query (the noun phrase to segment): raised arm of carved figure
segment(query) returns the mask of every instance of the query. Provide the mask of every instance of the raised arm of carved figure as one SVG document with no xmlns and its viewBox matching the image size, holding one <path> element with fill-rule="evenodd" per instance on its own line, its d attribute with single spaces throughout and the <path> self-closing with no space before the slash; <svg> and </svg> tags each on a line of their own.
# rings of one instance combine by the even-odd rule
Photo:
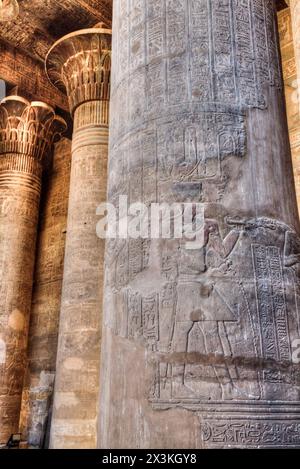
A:
<svg viewBox="0 0 300 469">
<path fill-rule="evenodd" d="M 231 254 L 235 247 L 239 239 L 240 235 L 240 231 L 234 229 L 224 238 L 223 242 L 223 246 L 225 251 L 225 258 L 226 258 Z"/>
<path fill-rule="evenodd" d="M 223 239 L 222 239 L 220 231 L 218 222 L 215 220 L 205 220 L 205 236 L 206 246 L 210 241 L 210 244 L 213 248 L 219 255 L 225 259 L 231 254 L 240 236 L 240 232 L 238 229 L 234 229 Z"/>
</svg>

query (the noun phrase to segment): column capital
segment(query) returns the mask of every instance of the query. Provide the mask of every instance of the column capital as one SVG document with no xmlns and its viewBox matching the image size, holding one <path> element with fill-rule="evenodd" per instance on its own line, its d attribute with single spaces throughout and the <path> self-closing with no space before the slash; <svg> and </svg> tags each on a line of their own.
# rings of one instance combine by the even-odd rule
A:
<svg viewBox="0 0 300 469">
<path fill-rule="evenodd" d="M 0 157 L 11 153 L 30 156 L 45 166 L 48 161 L 53 143 L 59 140 L 62 134 L 67 128 L 66 122 L 60 116 L 56 115 L 54 109 L 45 103 L 41 102 L 30 102 L 19 96 L 10 96 L 3 99 L 0 103 Z"/>
<path fill-rule="evenodd" d="M 48 53 L 46 59 L 46 72 L 51 83 L 61 90 L 67 93 L 69 101 L 70 111 L 74 116 L 75 109 L 80 105 L 89 101 L 99 100 L 108 102 L 110 94 L 111 45 L 111 30 L 99 28 L 92 28 L 77 31 L 63 37 L 54 44 Z"/>
</svg>

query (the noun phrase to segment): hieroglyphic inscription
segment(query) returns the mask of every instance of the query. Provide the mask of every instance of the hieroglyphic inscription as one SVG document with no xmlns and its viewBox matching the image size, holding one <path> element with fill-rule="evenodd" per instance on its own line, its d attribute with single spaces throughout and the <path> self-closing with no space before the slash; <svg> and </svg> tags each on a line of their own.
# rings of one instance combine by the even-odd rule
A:
<svg viewBox="0 0 300 469">
<path fill-rule="evenodd" d="M 299 447 L 300 441 L 300 423 L 294 423 L 290 422 L 265 420 L 244 422 L 240 420 L 234 420 L 230 422 L 221 420 L 218 422 L 206 422 L 202 425 L 201 432 L 203 441 L 212 444 L 217 447 L 227 446 L 236 447 L 240 447 L 251 446 L 255 447 L 259 446 L 263 448 L 272 447 Z"/>
<path fill-rule="evenodd" d="M 68 109 L 67 97 L 61 92 L 56 90 L 49 83 L 46 76 L 43 65 L 39 61 L 35 60 L 9 45 L 0 41 L 0 74 L 1 78 L 11 85 L 16 86 L 19 94 L 24 95 L 30 99 L 41 101 L 42 100 L 53 106 L 57 106 L 67 111 Z"/>
<path fill-rule="evenodd" d="M 297 236 L 297 223 L 284 179 L 279 184 L 286 197 L 282 198 L 274 191 L 275 175 L 281 173 L 287 153 L 282 137 L 285 126 L 280 109 L 282 83 L 276 34 L 276 15 L 274 2 L 270 0 L 130 0 L 115 0 L 114 73 L 112 88 L 112 112 L 110 158 L 109 199 L 114 204 L 122 194 L 128 195 L 128 202 L 184 203 L 204 202 L 203 240 L 193 252 L 188 252 L 183 241 L 175 240 L 120 240 L 108 243 L 106 266 L 106 293 L 105 338 L 103 367 L 110 393 L 122 381 L 128 391 L 116 405 L 129 428 L 137 423 L 153 430 L 153 416 L 166 438 L 165 444 L 177 445 L 182 437 L 167 430 L 179 407 L 186 427 L 185 443 L 197 446 L 193 418 L 199 411 L 204 419 L 219 408 L 225 420 L 235 406 L 246 423 L 251 412 L 255 421 L 265 418 L 273 423 L 279 401 L 287 405 L 300 399 L 299 379 L 293 372 L 289 347 L 296 333 L 295 290 L 298 277 L 297 264 L 288 266 L 285 254 L 286 232 L 291 231 Z M 134 435 L 115 435 L 116 419 L 110 409 L 110 402 L 102 392 L 102 420 L 105 436 L 100 435 L 103 444 L 133 445 Z M 127 397 L 131 391 L 144 413 L 137 415 Z M 140 365 L 139 376 L 127 379 L 135 359 Z M 143 321 L 143 305 L 149 301 L 149 321 Z M 155 431 L 150 432 L 146 444 L 158 444 Z M 147 391 L 151 407 L 141 404 Z M 253 250 L 256 245 L 263 249 L 256 259 Z M 286 417 L 294 424 L 294 415 Z M 146 140 L 148 157 L 144 158 Z M 137 382 L 141 387 L 132 391 Z M 145 246 L 148 253 L 144 262 Z M 251 445 L 246 438 L 244 446 Z"/>
<path fill-rule="evenodd" d="M 128 337 L 132 339 L 142 337 L 147 343 L 150 350 L 155 351 L 157 348 L 157 342 L 159 337 L 158 330 L 159 321 L 158 318 L 158 298 L 156 294 L 142 298 L 139 294 L 128 291 L 127 294 L 128 322 Z"/>
<path fill-rule="evenodd" d="M 252 246 L 253 254 L 254 269 L 256 276 L 256 289 L 257 293 L 258 309 L 260 317 L 262 342 L 262 353 L 265 358 L 283 361 L 287 361 L 291 358 L 286 310 L 286 302 L 284 288 L 284 283 L 282 273 L 282 264 L 279 249 L 275 247 L 268 247 L 257 245 Z"/>
<path fill-rule="evenodd" d="M 0 367 L 0 441 L 5 442 L 18 428 L 24 375 L 26 367 L 26 353 L 32 290 L 40 196 L 42 173 L 43 167 L 49 164 L 53 142 L 59 139 L 66 126 L 65 122 L 57 116 L 51 107 L 41 102 L 30 103 L 18 96 L 10 96 L 1 101 L 0 106 L 0 264 L 0 310 L 1 340 L 5 340 L 5 360 Z"/>
<path fill-rule="evenodd" d="M 252 107 L 265 108 L 267 104 L 264 89 L 265 84 L 281 87 L 282 81 L 276 34 L 276 14 L 273 0 L 201 0 L 195 1 L 177 0 L 175 9 L 172 2 L 168 0 L 159 1 L 154 0 L 149 4 L 143 5 L 141 1 L 135 1 L 131 11 L 126 2 L 118 1 L 114 7 L 123 20 L 117 23 L 114 43 L 115 53 L 118 57 L 113 84 L 113 90 L 124 105 L 114 112 L 112 106 L 112 130 L 114 140 L 115 130 L 122 133 L 131 121 L 135 126 L 144 106 L 146 113 L 169 110 L 178 104 L 178 95 L 182 103 L 221 103 L 235 109 L 238 114 L 241 107 Z M 145 20 L 146 27 L 143 35 L 141 25 Z M 127 107 L 125 101 L 127 93 L 129 99 Z M 147 64 L 145 74 L 142 67 Z"/>
<path fill-rule="evenodd" d="M 54 409 L 51 432 L 51 447 L 96 447 L 97 398 L 99 382 L 99 365 L 101 337 L 103 268 L 104 240 L 98 238 L 95 230 L 97 207 L 106 200 L 110 81 L 111 31 L 97 27 L 73 33 L 64 37 L 55 43 L 47 55 L 46 66 L 48 75 L 53 84 L 67 91 L 71 113 L 74 117 L 74 131 L 72 141 L 72 157 L 67 229 L 60 320 L 54 400 Z M 69 406 L 69 390 L 76 390 L 76 402 L 71 410 Z M 82 363 L 79 379 L 74 373 L 73 363 Z M 118 274 L 118 281 L 123 282 L 122 265 Z M 70 430 L 61 435 L 62 426 Z M 85 431 L 87 427 L 93 428 L 90 432 Z"/>
<path fill-rule="evenodd" d="M 30 321 L 28 348 L 28 361 L 27 374 L 24 383 L 20 426 L 20 430 L 30 445 L 39 447 L 45 439 L 45 428 L 52 399 L 53 387 L 53 380 L 55 375 L 60 306 L 64 256 L 65 238 L 67 219 L 71 156 L 71 141 L 64 139 L 55 146 L 53 164 L 46 177 L 41 206 L 37 250 L 37 254 Z M 73 324 L 67 325 L 70 329 L 74 328 Z M 78 314 L 75 321 L 80 322 Z"/>
</svg>

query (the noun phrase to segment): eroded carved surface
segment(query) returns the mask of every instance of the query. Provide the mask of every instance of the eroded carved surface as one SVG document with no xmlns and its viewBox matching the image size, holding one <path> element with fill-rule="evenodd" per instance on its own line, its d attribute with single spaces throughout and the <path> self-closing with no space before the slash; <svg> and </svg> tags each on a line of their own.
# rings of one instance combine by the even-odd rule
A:
<svg viewBox="0 0 300 469">
<path fill-rule="evenodd" d="M 28 368 L 24 383 L 20 429 L 24 438 L 31 446 L 42 447 L 45 443 L 45 436 L 47 424 L 50 428 L 50 411 L 53 398 L 53 393 L 56 364 L 57 343 L 61 297 L 68 205 L 71 159 L 71 142 L 65 138 L 56 144 L 53 157 L 53 164 L 45 176 L 40 212 L 40 219 L 37 246 L 37 252 L 30 321 L 28 351 Z"/>
<path fill-rule="evenodd" d="M 83 449 L 96 447 L 97 398 L 99 390 L 100 352 L 102 317 L 102 297 L 104 242 L 96 237 L 96 209 L 106 198 L 110 80 L 111 31 L 97 28 L 78 32 L 64 38 L 53 46 L 47 58 L 48 75 L 56 85 L 67 89 L 71 112 L 74 114 L 74 131 L 72 141 L 72 156 L 70 190 L 66 244 L 57 361 L 57 365 L 51 434 L 51 447 L 56 448 L 79 448 Z"/>
<path fill-rule="evenodd" d="M 3 100 L 0 104 L 0 270 L 1 274 L 0 291 L 0 333 L 1 345 L 0 382 L 0 443 L 6 443 L 11 434 L 18 431 L 19 418 L 24 374 L 26 366 L 26 353 L 29 317 L 31 306 L 31 294 L 35 256 L 35 246 L 39 209 L 42 170 L 49 160 L 52 143 L 57 139 L 65 127 L 65 123 L 55 115 L 53 109 L 43 103 L 30 103 L 19 97 L 14 96 Z"/>
<path fill-rule="evenodd" d="M 299 446 L 296 434 L 299 417 L 298 401 L 300 388 L 299 372 L 292 362 L 292 342 L 299 334 L 299 245 L 297 208 L 292 187 L 292 174 L 284 113 L 275 21 L 274 1 L 217 1 L 153 0 L 148 2 L 115 0 L 115 23 L 109 185 L 109 200 L 117 204 L 119 194 L 128 194 L 129 203 L 143 202 L 148 206 L 153 202 L 203 202 L 205 207 L 205 234 L 203 246 L 195 251 L 187 251 L 184 241 L 131 240 L 109 241 L 106 254 L 105 319 L 102 371 L 103 388 L 101 405 L 100 444 L 104 447 L 195 447 L 230 446 L 231 435 L 239 418 L 243 421 L 233 446 Z M 217 441 L 214 418 L 224 424 L 222 441 Z M 176 425 L 185 427 L 185 432 L 168 431 Z M 112 399 L 114 389 L 123 389 L 117 400 Z M 256 441 L 247 426 L 253 425 L 257 432 Z M 272 431 L 279 436 L 270 441 L 266 435 Z"/>
</svg>

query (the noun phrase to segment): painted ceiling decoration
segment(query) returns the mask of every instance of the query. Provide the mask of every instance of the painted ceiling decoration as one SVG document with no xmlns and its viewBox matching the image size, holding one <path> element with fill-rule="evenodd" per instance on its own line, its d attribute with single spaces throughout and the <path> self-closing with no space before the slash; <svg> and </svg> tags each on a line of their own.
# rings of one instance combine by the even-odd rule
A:
<svg viewBox="0 0 300 469">
<path fill-rule="evenodd" d="M 93 27 L 97 24 L 100 23 L 109 28 L 111 27 L 112 13 L 112 0 L 19 0 L 19 15 L 9 21 L 1 23 L 0 30 L 0 41 L 7 43 L 30 56 L 43 62 L 48 51 L 56 40 L 71 32 L 81 29 Z M 10 3 L 17 3 L 16 0 L 2 0 L 1 4 Z"/>
</svg>

